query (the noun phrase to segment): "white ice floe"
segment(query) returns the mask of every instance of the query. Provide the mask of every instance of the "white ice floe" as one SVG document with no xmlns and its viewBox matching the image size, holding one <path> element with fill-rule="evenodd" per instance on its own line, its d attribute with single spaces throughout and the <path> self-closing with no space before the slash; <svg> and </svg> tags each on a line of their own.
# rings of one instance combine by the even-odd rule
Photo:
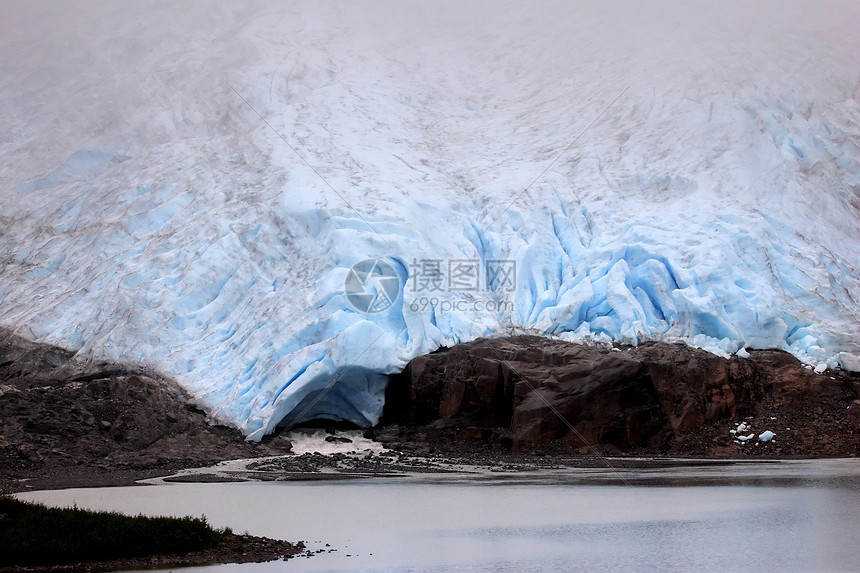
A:
<svg viewBox="0 0 860 573">
<path fill-rule="evenodd" d="M 772 431 L 768 430 L 766 430 L 758 436 L 758 439 L 763 442 L 768 442 L 772 440 L 775 436 L 775 435 Z"/>
</svg>

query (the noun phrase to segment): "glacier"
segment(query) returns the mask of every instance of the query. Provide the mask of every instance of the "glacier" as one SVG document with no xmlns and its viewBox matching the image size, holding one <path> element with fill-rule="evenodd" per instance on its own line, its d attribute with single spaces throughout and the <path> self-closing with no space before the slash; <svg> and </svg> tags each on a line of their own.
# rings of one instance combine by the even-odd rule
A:
<svg viewBox="0 0 860 573">
<path fill-rule="evenodd" d="M 647 340 L 682 341 L 726 356 L 755 348 L 782 348 L 814 367 L 860 370 L 860 62 L 860 3 L 831 1 L 686 3 L 450 2 L 383 2 L 288 2 L 146 4 L 76 2 L 42 8 L 15 0 L 0 5 L 0 146 L 0 327 L 89 356 L 157 369 L 172 375 L 212 417 L 257 441 L 280 426 L 320 417 L 372 426 L 381 414 L 387 377 L 416 356 L 477 337 L 527 332 L 576 340 L 637 344 Z"/>
</svg>

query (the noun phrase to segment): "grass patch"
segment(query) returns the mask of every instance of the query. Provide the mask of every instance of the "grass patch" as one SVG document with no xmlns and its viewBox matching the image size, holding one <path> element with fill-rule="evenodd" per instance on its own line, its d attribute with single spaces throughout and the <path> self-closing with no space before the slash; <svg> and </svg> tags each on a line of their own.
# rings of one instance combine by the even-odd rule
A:
<svg viewBox="0 0 860 573">
<path fill-rule="evenodd" d="M 213 529 L 205 518 L 129 516 L 114 512 L 98 512 L 72 508 L 49 508 L 40 504 L 24 502 L 8 496 L 0 496 L 0 566 L 21 565 L 56 565 L 158 555 L 172 555 L 205 550 L 217 545 L 233 534 L 229 528 Z"/>
</svg>

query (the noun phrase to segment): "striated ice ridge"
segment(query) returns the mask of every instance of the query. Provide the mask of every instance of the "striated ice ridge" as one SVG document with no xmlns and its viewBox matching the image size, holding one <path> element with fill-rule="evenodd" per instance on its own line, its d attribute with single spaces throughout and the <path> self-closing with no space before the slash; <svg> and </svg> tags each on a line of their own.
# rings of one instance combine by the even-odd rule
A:
<svg viewBox="0 0 860 573">
<path fill-rule="evenodd" d="M 393 6 L 382 16 L 361 5 L 264 4 L 262 9 L 200 6 L 183 11 L 91 7 L 50 19 L 23 8 L 1 20 L 0 127 L 5 165 L 0 167 L 0 324 L 34 340 L 50 342 L 94 356 L 156 367 L 173 375 L 215 417 L 257 440 L 277 426 L 319 417 L 374 424 L 380 416 L 387 377 L 418 355 L 482 336 L 514 332 L 635 344 L 648 340 L 682 341 L 724 355 L 756 348 L 781 348 L 810 365 L 857 370 L 860 363 L 860 115 L 856 79 L 860 42 L 850 30 L 860 7 L 835 5 L 831 11 L 811 10 L 802 2 L 757 5 L 742 19 L 731 4 L 702 9 L 666 2 L 644 17 L 633 2 L 624 10 L 553 3 L 457 6 L 432 3 Z M 365 313 L 344 292 L 353 264 L 378 257 L 397 277 L 396 297 L 384 311 Z M 458 289 L 451 271 L 464 265 L 478 269 L 478 287 Z M 515 282 L 489 286 L 486 271 L 501 262 L 515 271 Z M 45 38 L 37 49 L 22 51 L 23 38 Z M 443 273 L 435 284 L 427 271 L 436 262 Z M 63 49 L 64 41 L 87 48 L 84 52 Z"/>
</svg>

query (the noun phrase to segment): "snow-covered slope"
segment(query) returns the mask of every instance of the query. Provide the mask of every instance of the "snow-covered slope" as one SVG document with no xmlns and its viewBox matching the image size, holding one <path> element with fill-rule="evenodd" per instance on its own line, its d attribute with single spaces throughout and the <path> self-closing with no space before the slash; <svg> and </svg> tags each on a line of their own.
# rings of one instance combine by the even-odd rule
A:
<svg viewBox="0 0 860 573">
<path fill-rule="evenodd" d="M 0 327 L 101 357 L 150 365 L 175 375 L 213 415 L 257 440 L 280 422 L 324 416 L 373 424 L 380 414 L 386 373 L 401 369 L 410 358 L 444 345 L 514 329 L 578 338 L 682 340 L 723 354 L 754 346 L 784 348 L 809 363 L 860 369 L 860 34 L 860 4 L 853 2 L 590 3 L 552 2 L 373 2 L 77 4 L 3 3 L 0 9 Z M 366 313 L 361 280 L 388 268 L 375 284 L 395 295 Z M 379 257 L 381 265 L 350 273 L 354 264 Z"/>
</svg>

